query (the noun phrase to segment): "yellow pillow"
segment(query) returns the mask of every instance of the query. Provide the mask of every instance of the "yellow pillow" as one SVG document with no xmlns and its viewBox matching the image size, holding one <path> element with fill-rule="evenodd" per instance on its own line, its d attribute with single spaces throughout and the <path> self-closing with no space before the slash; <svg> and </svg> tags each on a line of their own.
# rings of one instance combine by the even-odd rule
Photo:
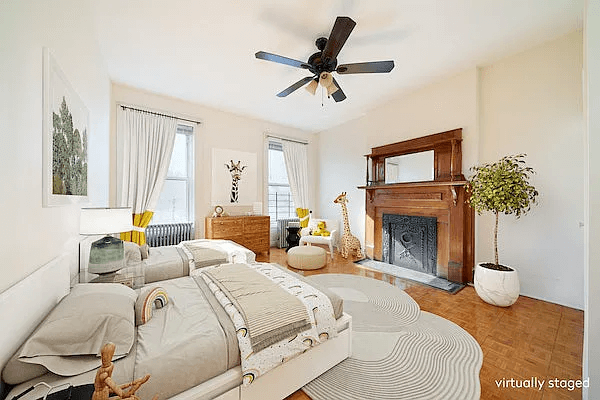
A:
<svg viewBox="0 0 600 400">
<path fill-rule="evenodd" d="M 330 236 L 330 232 L 326 229 L 326 225 L 325 221 L 319 221 L 317 224 L 317 229 L 313 230 L 312 235 L 317 236 Z"/>
</svg>

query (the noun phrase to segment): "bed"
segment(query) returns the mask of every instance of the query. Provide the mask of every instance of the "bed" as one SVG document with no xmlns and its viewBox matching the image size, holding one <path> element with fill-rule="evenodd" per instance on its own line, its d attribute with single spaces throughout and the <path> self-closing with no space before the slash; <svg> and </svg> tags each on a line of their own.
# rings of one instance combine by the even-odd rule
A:
<svg viewBox="0 0 600 400">
<path fill-rule="evenodd" d="M 114 380 L 123 384 L 139 374 L 151 373 L 152 377 L 139 393 L 142 398 L 150 398 L 156 393 L 161 398 L 187 399 L 214 398 L 225 400 L 282 399 L 350 355 L 351 349 L 351 318 L 341 312 L 340 307 L 330 304 L 336 317 L 331 328 L 335 332 L 319 344 L 308 346 L 302 351 L 276 363 L 273 369 L 261 373 L 253 380 L 248 378 L 248 370 L 244 360 L 251 359 L 240 338 L 242 329 L 226 315 L 236 314 L 223 306 L 225 297 L 219 297 L 219 291 L 230 290 L 229 283 L 211 280 L 228 269 L 242 268 L 242 264 L 228 264 L 224 266 L 192 271 L 192 275 L 149 285 L 142 293 L 161 287 L 169 294 L 170 300 L 166 306 L 153 312 L 151 319 L 138 327 L 132 349 L 115 363 Z M 0 331 L 0 366 L 4 369 L 11 356 L 15 352 L 48 312 L 68 290 L 68 263 L 55 260 L 0 295 L 1 304 L 0 319 L 16 329 Z M 16 385 L 8 395 L 9 399 L 41 380 L 54 385 L 64 381 L 77 385 L 93 382 L 95 369 L 66 378 L 47 373 Z M 256 263 L 243 265 L 244 271 L 254 270 L 265 276 L 271 274 L 279 279 L 303 279 L 293 273 L 281 278 L 282 268 L 272 264 Z M 264 343 L 264 350 L 255 354 L 261 354 L 286 340 Z M 75 287 L 66 299 L 77 295 L 79 289 Z M 39 295 L 32 301 L 30 294 L 32 289 Z M 198 364 L 209 364 L 210 370 L 201 369 Z M 174 339 L 173 332 L 185 332 L 182 336 Z M 221 338 L 217 341 L 209 335 L 216 332 Z M 87 284 L 97 288 L 104 284 Z M 317 312 L 314 319 L 322 319 Z M 306 343 L 305 337 L 298 343 Z M 194 320 L 193 315 L 202 317 Z M 295 286 L 286 284 L 281 287 Z"/>
<path fill-rule="evenodd" d="M 208 239 L 198 239 L 196 240 L 184 241 L 177 245 L 169 246 L 152 247 L 148 249 L 147 254 L 140 247 L 133 243 L 125 242 L 127 266 L 130 266 L 137 263 L 141 263 L 144 269 L 145 282 L 149 283 L 171 279 L 189 275 L 195 269 L 222 263 L 255 263 L 255 253 L 248 249 L 230 240 Z"/>
</svg>

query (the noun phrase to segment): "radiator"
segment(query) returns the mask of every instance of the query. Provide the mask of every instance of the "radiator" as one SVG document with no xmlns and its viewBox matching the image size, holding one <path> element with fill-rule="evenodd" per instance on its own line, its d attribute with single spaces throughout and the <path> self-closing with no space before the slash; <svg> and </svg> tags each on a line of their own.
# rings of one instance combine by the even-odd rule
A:
<svg viewBox="0 0 600 400">
<path fill-rule="evenodd" d="M 286 238 L 288 233 L 286 229 L 288 225 L 288 223 L 293 221 L 298 222 L 299 222 L 299 218 L 289 218 L 285 219 L 278 219 L 277 222 L 278 248 L 284 248 L 288 246 Z"/>
<path fill-rule="evenodd" d="M 149 225 L 146 229 L 146 236 L 147 244 L 151 247 L 174 245 L 178 244 L 182 241 L 194 239 L 194 224 L 190 222 L 191 223 L 177 223 L 167 224 Z"/>
</svg>

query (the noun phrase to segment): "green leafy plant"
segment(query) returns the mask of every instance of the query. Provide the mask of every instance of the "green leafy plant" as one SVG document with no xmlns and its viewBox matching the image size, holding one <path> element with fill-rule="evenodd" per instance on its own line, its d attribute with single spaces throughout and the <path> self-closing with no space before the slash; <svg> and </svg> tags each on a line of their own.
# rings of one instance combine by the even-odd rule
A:
<svg viewBox="0 0 600 400">
<path fill-rule="evenodd" d="M 87 196 L 87 170 L 88 166 L 87 159 L 87 131 L 84 126 L 83 133 L 74 127 L 73 117 L 64 96 L 58 113 L 52 112 L 53 124 L 53 145 L 52 168 L 53 179 L 52 184 L 53 189 L 52 194 Z"/>
<path fill-rule="evenodd" d="M 494 241 L 495 259 L 495 264 L 487 263 L 485 267 L 501 270 L 511 270 L 499 264 L 497 239 L 499 214 L 503 213 L 507 215 L 514 214 L 519 218 L 530 210 L 531 205 L 536 203 L 538 192 L 529 182 L 530 176 L 536 172 L 530 167 L 526 166 L 525 158 L 527 154 L 508 155 L 494 163 L 487 163 L 470 169 L 476 173 L 467 183 L 468 202 L 475 210 L 479 214 L 485 211 L 492 211 L 495 215 Z"/>
</svg>

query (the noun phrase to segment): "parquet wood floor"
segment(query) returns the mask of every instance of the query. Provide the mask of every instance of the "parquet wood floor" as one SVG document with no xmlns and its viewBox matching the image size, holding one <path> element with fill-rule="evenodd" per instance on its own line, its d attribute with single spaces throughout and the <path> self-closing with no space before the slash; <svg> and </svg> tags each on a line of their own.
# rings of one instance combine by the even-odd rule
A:
<svg viewBox="0 0 600 400">
<path fill-rule="evenodd" d="M 522 296 L 513 306 L 506 308 L 492 306 L 480 300 L 472 287 L 467 287 L 453 295 L 437 289 L 407 281 L 360 267 L 336 253 L 333 261 L 329 260 L 325 268 L 312 271 L 300 271 L 289 268 L 304 275 L 327 273 L 356 274 L 386 281 L 401 288 L 414 298 L 423 310 L 436 314 L 456 323 L 471 334 L 478 342 L 483 350 L 484 358 L 480 374 L 481 390 L 481 400 L 548 400 L 581 399 L 581 389 L 549 388 L 549 379 L 570 380 L 581 379 L 583 346 L 583 312 L 578 310 Z M 256 260 L 275 262 L 287 267 L 285 250 L 272 248 L 269 256 L 265 255 L 259 256 Z M 529 380 L 533 378 L 546 381 L 541 390 L 530 388 L 514 388 L 516 381 Z M 301 390 L 289 396 L 286 400 L 311 400 Z"/>
</svg>

